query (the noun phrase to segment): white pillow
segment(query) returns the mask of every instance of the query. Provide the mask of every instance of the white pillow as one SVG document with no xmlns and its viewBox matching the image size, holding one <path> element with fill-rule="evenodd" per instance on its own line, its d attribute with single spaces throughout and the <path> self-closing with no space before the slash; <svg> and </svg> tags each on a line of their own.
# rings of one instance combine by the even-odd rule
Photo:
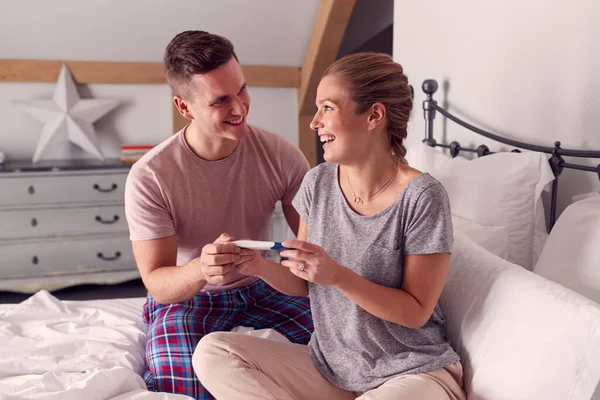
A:
<svg viewBox="0 0 600 400">
<path fill-rule="evenodd" d="M 463 157 L 452 158 L 421 142 L 419 145 L 408 150 L 407 159 L 411 166 L 423 172 L 427 172 L 442 183 L 449 196 L 453 215 L 486 226 L 504 226 L 508 228 L 508 251 L 507 260 L 531 270 L 541 250 L 541 246 L 547 236 L 543 209 L 540 196 L 545 186 L 555 178 L 544 154 L 532 152 L 514 153 L 498 153 L 470 160 Z"/>
<path fill-rule="evenodd" d="M 575 292 L 497 257 L 476 244 L 460 232 L 456 232 L 447 282 L 440 300 L 440 305 L 446 315 L 448 337 L 463 362 L 465 387 L 469 399 L 478 400 L 533 399 L 556 400 L 589 400 L 600 377 L 600 305 Z"/>
<path fill-rule="evenodd" d="M 492 253 L 503 259 L 506 259 L 508 255 L 508 237 L 509 231 L 507 226 L 486 226 L 453 215 L 452 220 L 453 228 L 455 232 L 461 232 L 467 236 L 476 243 Z"/>
<path fill-rule="evenodd" d="M 600 197 L 592 197 L 569 205 L 563 212 L 554 226 L 548 238 L 537 263 L 535 267 L 534 272 L 580 293 L 594 301 L 600 303 Z"/>
</svg>

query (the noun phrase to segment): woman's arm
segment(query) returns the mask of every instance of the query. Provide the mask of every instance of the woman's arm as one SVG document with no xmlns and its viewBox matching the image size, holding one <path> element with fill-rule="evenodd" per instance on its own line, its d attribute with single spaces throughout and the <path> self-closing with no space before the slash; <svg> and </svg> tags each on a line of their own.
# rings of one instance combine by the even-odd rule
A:
<svg viewBox="0 0 600 400">
<path fill-rule="evenodd" d="M 450 257 L 449 253 L 437 253 L 439 254 L 415 255 L 406 255 L 404 261 L 403 279 L 401 289 L 391 288 L 377 284 L 345 268 L 333 286 L 366 311 L 382 319 L 411 328 L 418 328 L 423 326 L 429 319 L 438 301 L 444 286 L 448 270 Z"/>
<path fill-rule="evenodd" d="M 417 328 L 423 326 L 429 319 L 440 297 L 447 275 L 449 263 L 449 253 L 444 253 L 421 255 L 406 255 L 404 261 L 403 280 L 401 289 L 391 288 L 377 284 L 359 275 L 331 259 L 324 249 L 316 245 L 302 241 L 285 241 L 284 246 L 294 249 L 283 251 L 281 255 L 294 259 L 281 262 L 296 276 L 319 285 L 329 285 L 338 289 L 346 296 L 366 311 L 382 319 L 411 328 Z"/>
</svg>

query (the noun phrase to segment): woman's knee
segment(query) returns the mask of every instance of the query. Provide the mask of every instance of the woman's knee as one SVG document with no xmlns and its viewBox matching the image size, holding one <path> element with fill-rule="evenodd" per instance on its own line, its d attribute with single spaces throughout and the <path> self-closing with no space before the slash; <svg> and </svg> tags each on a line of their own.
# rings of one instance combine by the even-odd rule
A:
<svg viewBox="0 0 600 400">
<path fill-rule="evenodd" d="M 224 364 L 218 361 L 220 359 L 229 357 L 229 353 L 227 349 L 228 343 L 227 339 L 230 333 L 226 332 L 214 332 L 206 335 L 200 340 L 192 356 L 192 364 L 195 372 L 199 379 L 201 380 L 217 370 L 219 366 Z"/>
</svg>

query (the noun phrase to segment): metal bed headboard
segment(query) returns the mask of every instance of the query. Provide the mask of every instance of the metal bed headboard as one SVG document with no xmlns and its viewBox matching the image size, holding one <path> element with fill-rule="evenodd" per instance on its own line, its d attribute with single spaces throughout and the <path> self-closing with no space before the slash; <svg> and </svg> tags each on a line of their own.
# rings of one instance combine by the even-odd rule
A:
<svg viewBox="0 0 600 400">
<path fill-rule="evenodd" d="M 553 227 L 556 221 L 556 211 L 558 187 L 558 179 L 564 168 L 597 173 L 600 180 L 600 163 L 595 167 L 565 162 L 563 156 L 585 158 L 600 159 L 600 151 L 577 150 L 563 149 L 560 141 L 556 141 L 553 147 L 540 146 L 505 138 L 476 127 L 462 120 L 439 106 L 433 97 L 438 88 L 437 80 L 429 79 L 423 82 L 422 89 L 427 97 L 423 104 L 425 123 L 425 137 L 424 142 L 433 147 L 440 147 L 449 149 L 451 156 L 456 157 L 462 151 L 476 153 L 479 157 L 494 153 L 485 145 L 481 145 L 474 149 L 462 147 L 457 141 L 453 141 L 449 144 L 438 143 L 433 137 L 433 121 L 437 111 L 450 120 L 471 131 L 492 140 L 515 147 L 511 152 L 521 152 L 518 148 L 550 154 L 549 162 L 555 177 L 552 182 L 549 230 Z"/>
</svg>

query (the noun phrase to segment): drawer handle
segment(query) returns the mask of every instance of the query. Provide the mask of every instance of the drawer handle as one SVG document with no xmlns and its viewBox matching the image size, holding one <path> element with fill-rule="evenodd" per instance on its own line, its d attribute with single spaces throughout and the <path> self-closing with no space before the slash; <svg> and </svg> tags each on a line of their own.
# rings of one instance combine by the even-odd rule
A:
<svg viewBox="0 0 600 400">
<path fill-rule="evenodd" d="M 33 186 L 29 186 L 28 188 L 28 192 L 31 196 L 32 195 L 35 193 L 35 188 Z"/>
<path fill-rule="evenodd" d="M 93 188 L 99 192 L 107 193 L 116 190 L 118 186 L 116 183 L 113 183 L 110 188 L 106 189 L 105 188 L 101 188 L 98 184 L 94 184 L 93 187 Z"/>
<path fill-rule="evenodd" d="M 37 256 L 33 256 L 32 261 L 32 262 L 34 265 L 38 264 L 39 260 Z"/>
<path fill-rule="evenodd" d="M 108 261 L 113 261 L 118 259 L 119 257 L 120 259 L 121 254 L 118 250 L 113 257 L 108 257 L 104 256 L 102 252 L 97 253 L 97 257 L 103 260 Z"/>
<path fill-rule="evenodd" d="M 38 222 L 36 218 L 32 218 L 31 221 L 31 225 L 32 227 L 36 227 L 38 224 Z"/>
<path fill-rule="evenodd" d="M 118 221 L 119 220 L 119 216 L 118 215 L 114 215 L 112 220 L 105 220 L 100 216 L 99 215 L 95 217 L 95 220 L 103 224 L 112 224 Z"/>
</svg>

